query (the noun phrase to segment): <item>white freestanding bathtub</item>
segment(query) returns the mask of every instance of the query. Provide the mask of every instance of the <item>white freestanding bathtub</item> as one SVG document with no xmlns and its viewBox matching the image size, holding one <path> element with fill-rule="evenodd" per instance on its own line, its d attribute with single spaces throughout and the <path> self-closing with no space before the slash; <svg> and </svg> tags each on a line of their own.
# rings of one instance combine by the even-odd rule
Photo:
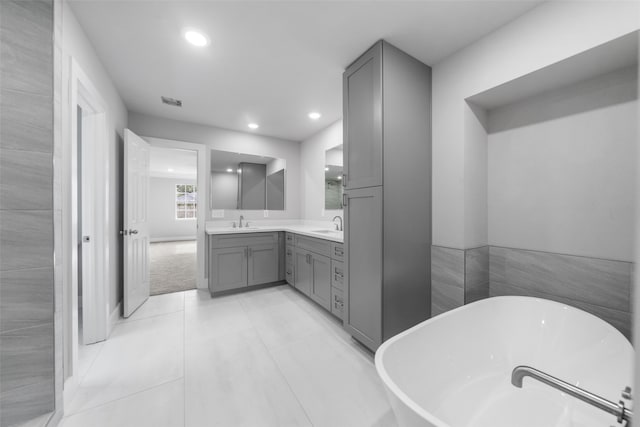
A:
<svg viewBox="0 0 640 427">
<path fill-rule="evenodd" d="M 517 365 L 528 365 L 617 403 L 625 386 L 632 385 L 633 349 L 628 340 L 611 325 L 584 311 L 548 300 L 526 297 L 507 296 L 485 299 L 459 308 L 425 321 L 385 342 L 376 352 L 375 361 L 377 370 L 384 383 L 395 414 L 400 426 L 461 427 L 538 427 L 592 426 L 605 427 L 618 424 L 615 417 L 531 378 L 524 378 L 522 389 L 511 385 L 511 372 Z"/>
</svg>

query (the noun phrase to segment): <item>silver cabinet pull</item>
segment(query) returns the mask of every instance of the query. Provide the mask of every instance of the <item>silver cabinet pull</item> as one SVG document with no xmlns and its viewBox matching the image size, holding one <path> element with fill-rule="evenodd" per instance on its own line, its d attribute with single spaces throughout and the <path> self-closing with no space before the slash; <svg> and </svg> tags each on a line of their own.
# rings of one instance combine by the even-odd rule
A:
<svg viewBox="0 0 640 427">
<path fill-rule="evenodd" d="M 343 173 L 342 176 L 342 186 L 345 187 L 346 187 L 347 175 L 348 174 Z"/>
<path fill-rule="evenodd" d="M 347 206 L 347 200 L 348 198 L 346 193 L 343 193 L 343 206 Z"/>
</svg>

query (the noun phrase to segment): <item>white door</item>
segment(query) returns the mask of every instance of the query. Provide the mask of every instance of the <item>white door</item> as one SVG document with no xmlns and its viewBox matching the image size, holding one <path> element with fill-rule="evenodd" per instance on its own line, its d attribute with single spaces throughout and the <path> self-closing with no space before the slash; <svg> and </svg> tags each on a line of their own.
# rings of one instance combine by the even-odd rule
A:
<svg viewBox="0 0 640 427">
<path fill-rule="evenodd" d="M 82 330 L 82 343 L 89 344 L 102 340 L 106 337 L 98 336 L 95 322 L 96 318 L 92 305 L 92 297 L 98 285 L 95 280 L 94 264 L 96 260 L 94 256 L 95 252 L 94 215 L 94 195 L 95 183 L 94 178 L 95 166 L 93 148 L 95 141 L 93 137 L 95 124 L 87 108 L 78 108 L 78 149 L 80 153 L 80 170 L 78 182 L 81 201 L 81 213 L 78 217 L 80 228 L 80 245 L 81 273 L 78 278 L 81 282 Z"/>
<path fill-rule="evenodd" d="M 144 140 L 129 130 L 125 128 L 124 149 L 124 224 L 123 237 L 124 291 L 123 299 L 124 305 L 124 317 L 128 317 L 149 298 L 149 248 L 148 223 L 149 170 L 150 146 Z"/>
</svg>

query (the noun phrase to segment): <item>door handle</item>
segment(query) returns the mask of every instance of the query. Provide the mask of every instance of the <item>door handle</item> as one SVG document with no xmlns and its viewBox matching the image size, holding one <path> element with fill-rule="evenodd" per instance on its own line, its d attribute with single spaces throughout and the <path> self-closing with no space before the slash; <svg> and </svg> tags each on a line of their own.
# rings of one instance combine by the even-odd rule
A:
<svg viewBox="0 0 640 427">
<path fill-rule="evenodd" d="M 131 230 L 130 228 L 129 232 L 129 236 L 130 235 L 138 234 L 138 230 Z"/>
</svg>

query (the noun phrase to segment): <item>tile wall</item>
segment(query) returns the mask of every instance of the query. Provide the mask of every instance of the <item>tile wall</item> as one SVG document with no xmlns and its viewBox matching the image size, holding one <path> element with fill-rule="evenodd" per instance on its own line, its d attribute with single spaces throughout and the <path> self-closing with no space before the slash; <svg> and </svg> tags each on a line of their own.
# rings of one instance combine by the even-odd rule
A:
<svg viewBox="0 0 640 427">
<path fill-rule="evenodd" d="M 489 296 L 518 295 L 546 298 L 577 307 L 600 317 L 614 326 L 627 337 L 631 337 L 631 263 L 535 251 L 488 246 L 464 250 L 432 246 L 432 315 L 434 316 L 463 305 Z"/>
<path fill-rule="evenodd" d="M 54 63 L 53 59 L 54 11 L 53 0 L 24 1 L 16 0 L 3 0 L 0 4 L 0 315 L 0 426 L 10 426 L 40 417 L 42 425 L 48 418 L 42 416 L 54 410 L 54 219 L 53 174 L 54 152 Z"/>
</svg>

